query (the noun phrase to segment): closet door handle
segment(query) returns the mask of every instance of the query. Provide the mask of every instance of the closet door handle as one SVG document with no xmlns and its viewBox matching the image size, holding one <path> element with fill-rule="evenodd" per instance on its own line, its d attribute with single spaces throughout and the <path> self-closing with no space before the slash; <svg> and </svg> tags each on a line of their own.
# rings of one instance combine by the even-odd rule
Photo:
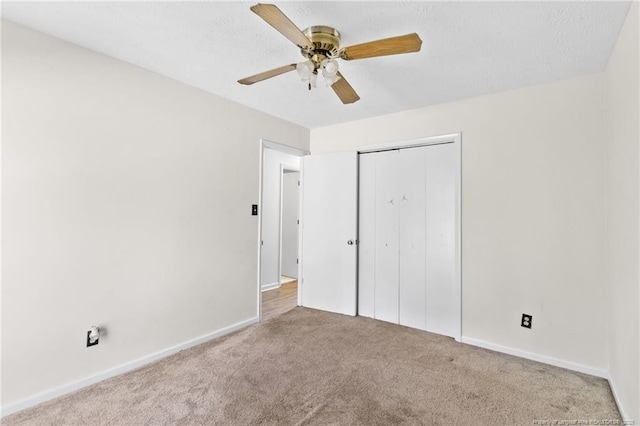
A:
<svg viewBox="0 0 640 426">
<path fill-rule="evenodd" d="M 348 240 L 347 243 L 349 245 L 354 245 L 354 241 L 352 240 Z"/>
</svg>

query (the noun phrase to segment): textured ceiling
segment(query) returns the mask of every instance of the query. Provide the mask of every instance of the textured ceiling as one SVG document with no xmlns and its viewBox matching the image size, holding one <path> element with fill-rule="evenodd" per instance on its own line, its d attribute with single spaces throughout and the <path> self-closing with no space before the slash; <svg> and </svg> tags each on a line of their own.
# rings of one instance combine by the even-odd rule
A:
<svg viewBox="0 0 640 426">
<path fill-rule="evenodd" d="M 312 128 L 441 103 L 474 96 L 601 71 L 605 67 L 630 5 L 629 1 L 523 2 L 277 2 L 278 7 L 301 29 L 313 25 L 330 25 L 342 32 L 342 46 L 415 32 L 423 39 L 422 52 L 354 61 L 340 61 L 340 70 L 361 97 L 359 102 L 345 106 L 319 78 L 318 88 L 308 92 L 294 71 L 250 86 L 238 85 L 237 79 L 303 59 L 296 46 L 250 11 L 249 7 L 257 2 L 8 2 L 2 1 L 2 14 L 4 18 L 147 69 L 301 125 Z"/>
</svg>

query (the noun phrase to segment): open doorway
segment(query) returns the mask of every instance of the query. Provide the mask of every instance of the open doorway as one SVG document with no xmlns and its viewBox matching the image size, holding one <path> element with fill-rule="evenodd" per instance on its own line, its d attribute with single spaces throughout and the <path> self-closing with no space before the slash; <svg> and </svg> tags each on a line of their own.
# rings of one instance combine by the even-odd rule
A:
<svg viewBox="0 0 640 426">
<path fill-rule="evenodd" d="M 299 219 L 300 206 L 299 202 L 300 174 L 299 170 L 294 170 L 283 167 L 280 178 L 280 256 L 280 286 L 263 292 L 262 299 L 262 318 L 266 320 L 292 309 L 297 305 L 298 287 Z"/>
<path fill-rule="evenodd" d="M 298 259 L 300 237 L 299 232 L 300 198 L 300 170 L 301 158 L 307 152 L 274 143 L 263 141 L 261 165 L 260 252 L 258 300 L 261 320 L 265 320 L 281 314 L 295 307 L 298 301 Z"/>
</svg>

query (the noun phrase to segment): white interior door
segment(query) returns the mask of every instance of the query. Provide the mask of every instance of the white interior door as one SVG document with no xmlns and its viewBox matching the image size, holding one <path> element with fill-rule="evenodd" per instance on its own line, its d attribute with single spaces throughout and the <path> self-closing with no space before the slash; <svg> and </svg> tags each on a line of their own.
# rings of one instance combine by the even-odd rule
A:
<svg viewBox="0 0 640 426">
<path fill-rule="evenodd" d="M 356 315 L 357 281 L 357 205 L 358 161 L 356 152 L 348 152 L 305 156 L 302 161 L 302 279 L 300 285 L 302 306 L 343 314 Z"/>
<path fill-rule="evenodd" d="M 292 171 L 284 170 L 282 177 L 282 181 L 281 222 L 281 275 L 294 278 L 298 278 L 298 244 L 299 238 L 298 234 L 299 202 L 299 187 L 300 173 L 297 171 Z"/>
</svg>

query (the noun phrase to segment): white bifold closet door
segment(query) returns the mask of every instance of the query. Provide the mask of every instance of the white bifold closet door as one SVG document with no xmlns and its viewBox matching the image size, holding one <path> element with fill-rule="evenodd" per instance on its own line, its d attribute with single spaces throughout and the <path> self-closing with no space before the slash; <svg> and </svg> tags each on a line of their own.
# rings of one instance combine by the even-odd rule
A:
<svg viewBox="0 0 640 426">
<path fill-rule="evenodd" d="M 460 290 L 456 260 L 457 176 L 456 148 L 453 143 L 360 154 L 359 238 L 359 314 L 370 317 L 458 338 L 460 334 Z"/>
</svg>

